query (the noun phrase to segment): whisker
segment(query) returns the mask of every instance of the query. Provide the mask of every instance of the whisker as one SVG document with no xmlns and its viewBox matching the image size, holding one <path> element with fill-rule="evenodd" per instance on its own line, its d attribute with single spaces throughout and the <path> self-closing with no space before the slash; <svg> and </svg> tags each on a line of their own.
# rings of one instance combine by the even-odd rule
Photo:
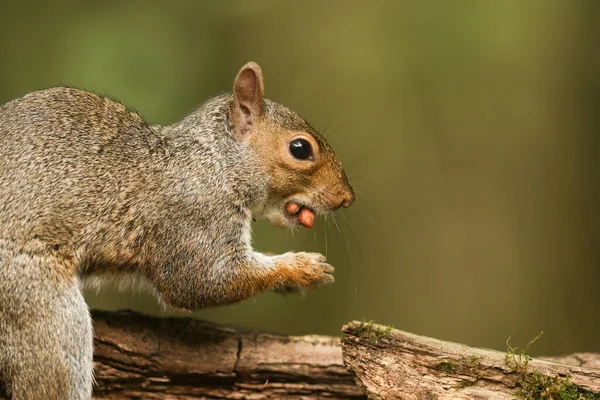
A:
<svg viewBox="0 0 600 400">
<path fill-rule="evenodd" d="M 342 125 L 334 130 L 326 136 L 327 141 L 328 140 L 336 133 L 340 131 L 348 125 Z"/>
<path fill-rule="evenodd" d="M 346 215 L 342 214 L 341 215 L 345 220 L 348 224 L 352 232 L 356 235 L 356 232 L 352 224 L 349 219 L 349 218 L 346 217 Z"/>
<path fill-rule="evenodd" d="M 352 251 L 347 235 L 344 233 L 343 235 L 346 245 L 349 255 L 352 256 Z M 350 258 L 352 261 L 352 257 Z"/>
<path fill-rule="evenodd" d="M 351 176 L 347 175 L 347 177 L 348 181 L 352 181 L 354 184 L 354 181 L 359 180 L 359 181 L 368 182 L 368 180 L 364 177 L 359 175 L 353 176 L 355 175 Z"/>
<path fill-rule="evenodd" d="M 341 235 L 341 232 L 338 224 L 337 221 L 335 214 L 331 214 L 333 215 L 333 220 L 339 234 L 340 233 Z"/>
<path fill-rule="evenodd" d="M 324 205 L 327 203 L 327 200 L 321 192 L 317 190 L 315 193 L 315 194 L 319 201 L 318 200 L 319 205 L 323 206 Z"/>
<path fill-rule="evenodd" d="M 328 191 L 324 188 L 320 189 L 317 189 L 318 192 L 322 194 L 326 193 L 327 194 L 337 197 L 341 199 L 344 199 L 344 197 L 334 193 Z"/>
<path fill-rule="evenodd" d="M 325 232 L 324 230 L 325 238 L 325 257 L 328 258 L 328 246 L 327 229 L 327 225 L 325 225 Z"/>
<path fill-rule="evenodd" d="M 348 237 L 346 233 L 341 231 L 336 218 L 334 214 L 334 221 L 337 228 L 339 234 L 344 237 L 345 246 L 349 256 L 350 256 L 350 264 L 353 265 L 352 250 L 352 249 L 349 242 Z M 347 217 L 346 220 L 347 222 Z"/>
<path fill-rule="evenodd" d="M 365 215 L 367 214 L 363 213 L 359 206 L 357 206 L 352 207 L 364 218 L 368 219 L 372 224 L 374 226 L 376 226 L 376 224 L 372 217 L 369 215 Z"/>
<path fill-rule="evenodd" d="M 354 96 L 352 95 L 346 102 L 334 115 L 331 119 L 325 126 L 322 130 L 323 137 L 324 135 L 325 137 L 325 133 L 328 128 L 330 125 L 338 116 L 350 103 L 353 99 Z M 328 137 L 325 138 L 328 139 Z"/>
</svg>

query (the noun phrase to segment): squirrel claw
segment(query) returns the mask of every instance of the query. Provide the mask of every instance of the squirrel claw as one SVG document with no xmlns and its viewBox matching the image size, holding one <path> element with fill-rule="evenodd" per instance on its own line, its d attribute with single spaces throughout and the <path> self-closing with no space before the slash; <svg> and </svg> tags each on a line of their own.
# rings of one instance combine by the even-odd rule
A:
<svg viewBox="0 0 600 400">
<path fill-rule="evenodd" d="M 292 267 L 290 281 L 284 284 L 283 288 L 298 286 L 306 288 L 314 288 L 322 284 L 334 283 L 334 267 L 329 264 L 325 263 L 325 257 L 318 253 L 312 253 L 301 252 L 297 253 L 289 253 L 284 256 L 290 258 L 288 266 Z"/>
</svg>

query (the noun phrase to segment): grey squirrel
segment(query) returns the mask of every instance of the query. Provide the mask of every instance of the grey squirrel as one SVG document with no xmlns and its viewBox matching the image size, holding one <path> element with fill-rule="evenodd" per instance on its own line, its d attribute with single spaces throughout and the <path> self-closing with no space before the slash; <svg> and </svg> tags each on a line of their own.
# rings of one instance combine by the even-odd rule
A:
<svg viewBox="0 0 600 400">
<path fill-rule="evenodd" d="M 251 247 L 251 220 L 262 217 L 278 227 L 312 226 L 315 214 L 326 214 L 351 205 L 355 197 L 341 164 L 323 137 L 295 112 L 264 97 L 263 75 L 258 64 L 250 62 L 241 68 L 234 82 L 233 93 L 213 97 L 192 114 L 172 126 L 152 126 L 120 103 L 78 89 L 60 88 L 38 91 L 0 106 L 0 379 L 13 399 L 90 399 L 94 374 L 92 367 L 93 345 L 92 322 L 82 291 L 83 280 L 101 277 L 119 279 L 134 275 L 143 277 L 165 303 L 177 309 L 190 310 L 234 303 L 269 290 L 285 291 L 333 282 L 333 269 L 321 254 L 301 252 L 270 256 L 256 252 Z"/>
</svg>

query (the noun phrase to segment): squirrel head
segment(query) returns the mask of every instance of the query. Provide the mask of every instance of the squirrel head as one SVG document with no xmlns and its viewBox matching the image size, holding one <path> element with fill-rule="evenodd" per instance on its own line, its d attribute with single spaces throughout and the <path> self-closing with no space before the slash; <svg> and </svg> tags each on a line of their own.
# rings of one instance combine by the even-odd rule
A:
<svg viewBox="0 0 600 400">
<path fill-rule="evenodd" d="M 353 190 L 349 184 L 341 163 L 325 139 L 298 114 L 282 105 L 264 98 L 264 88 L 262 72 L 258 64 L 250 62 L 241 68 L 234 82 L 232 107 L 230 111 L 230 120 L 232 124 L 232 133 L 237 140 L 248 145 L 257 153 L 260 167 L 268 178 L 268 194 L 266 199 L 252 211 L 254 217 L 265 218 L 274 225 L 282 227 L 292 227 L 298 224 L 308 227 L 312 227 L 315 215 L 331 213 L 341 207 L 349 207 L 355 199 Z"/>
</svg>

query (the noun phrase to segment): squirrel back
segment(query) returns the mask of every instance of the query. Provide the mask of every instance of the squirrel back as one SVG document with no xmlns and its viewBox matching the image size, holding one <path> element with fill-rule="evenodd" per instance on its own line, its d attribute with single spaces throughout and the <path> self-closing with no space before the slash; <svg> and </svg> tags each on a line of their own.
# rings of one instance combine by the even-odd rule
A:
<svg viewBox="0 0 600 400">
<path fill-rule="evenodd" d="M 67 88 L 55 88 L 32 93 L 0 107 L 0 182 L 0 196 L 3 200 L 0 212 L 0 223 L 3 239 L 30 246 L 38 245 L 72 260 L 73 274 L 81 269 L 81 260 L 76 259 L 88 251 L 95 251 L 93 242 L 108 228 L 118 220 L 127 205 L 139 202 L 136 197 L 141 194 L 137 188 L 155 185 L 153 169 L 164 159 L 164 145 L 162 140 L 142 118 L 119 103 L 79 90 Z"/>
<path fill-rule="evenodd" d="M 181 136 L 182 125 L 168 127 L 150 126 L 137 114 L 118 102 L 76 89 L 54 88 L 29 94 L 0 108 L 0 181 L 0 196 L 3 200 L 0 215 L 3 239 L 29 245 L 36 244 L 72 260 L 72 273 L 110 267 L 125 267 L 136 260 L 137 246 L 148 241 L 148 223 L 159 224 L 167 215 L 155 215 L 168 201 L 173 208 L 195 208 L 196 212 L 217 219 L 218 203 L 243 206 L 261 193 L 263 185 L 251 162 L 240 164 L 244 152 L 231 137 L 225 135 L 223 131 L 225 109 L 229 107 L 231 96 L 220 96 L 211 100 L 184 121 L 184 126 L 190 125 L 195 133 L 186 130 Z"/>
</svg>

